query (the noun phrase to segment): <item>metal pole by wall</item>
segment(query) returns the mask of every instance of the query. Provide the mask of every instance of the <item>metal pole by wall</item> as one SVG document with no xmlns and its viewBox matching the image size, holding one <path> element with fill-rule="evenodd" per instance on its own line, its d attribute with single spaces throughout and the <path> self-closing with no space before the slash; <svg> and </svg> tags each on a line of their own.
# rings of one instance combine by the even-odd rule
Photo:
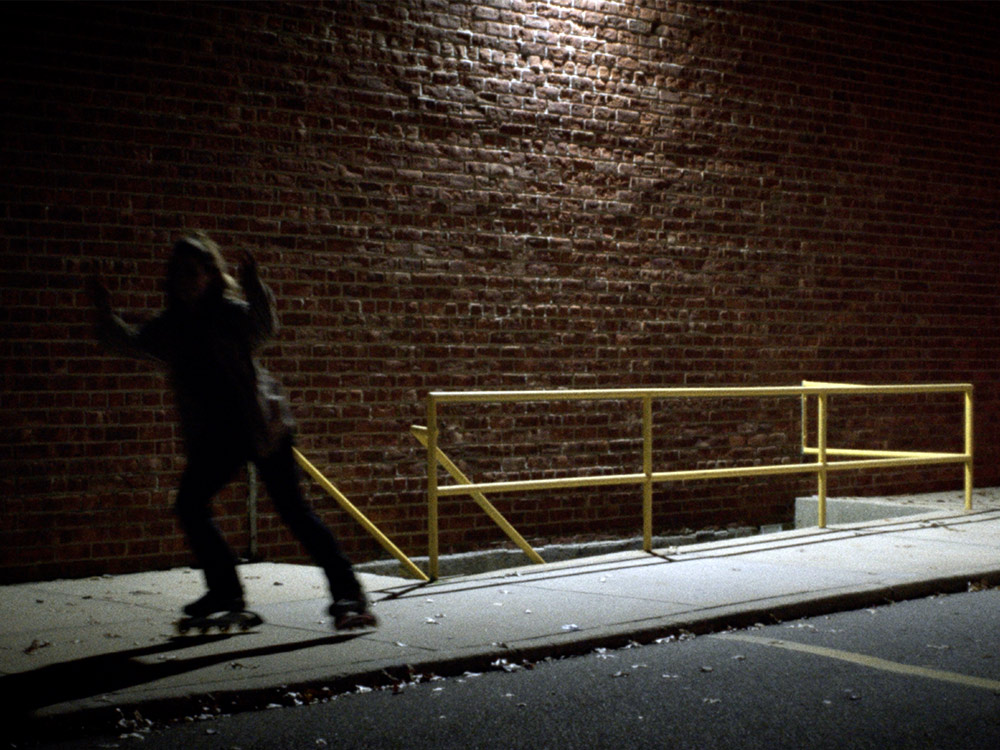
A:
<svg viewBox="0 0 1000 750">
<path fill-rule="evenodd" d="M 973 394 L 971 388 L 965 392 L 964 405 L 964 450 L 967 457 L 964 466 L 964 478 L 965 510 L 969 512 L 972 508 L 973 476 L 973 450 L 974 446 L 973 425 Z"/>
<path fill-rule="evenodd" d="M 428 575 L 433 580 L 437 580 L 439 573 L 439 548 L 438 495 L 438 478 L 437 467 L 438 435 L 436 401 L 432 398 L 428 398 L 427 407 L 427 447 L 428 503 Z"/>
<path fill-rule="evenodd" d="M 643 485 L 643 549 L 647 552 L 652 552 L 652 501 L 653 485 L 652 472 L 653 468 L 652 453 L 652 398 L 648 396 L 642 399 L 643 425 L 643 471 L 645 478 Z"/>
<path fill-rule="evenodd" d="M 247 464 L 248 495 L 247 499 L 248 521 L 248 544 L 247 557 L 251 560 L 256 560 L 258 556 L 258 486 L 256 465 L 251 462 Z"/>
<path fill-rule="evenodd" d="M 818 450 L 817 457 L 820 467 L 817 474 L 818 496 L 818 528 L 826 528 L 826 506 L 828 482 L 827 461 L 827 416 L 828 394 L 818 394 L 817 445 Z"/>
</svg>

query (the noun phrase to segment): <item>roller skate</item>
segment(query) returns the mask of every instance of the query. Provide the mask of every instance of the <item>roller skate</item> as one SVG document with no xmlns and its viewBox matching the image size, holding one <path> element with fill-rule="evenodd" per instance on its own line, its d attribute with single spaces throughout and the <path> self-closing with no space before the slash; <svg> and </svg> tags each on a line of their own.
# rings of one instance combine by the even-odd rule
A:
<svg viewBox="0 0 1000 750">
<path fill-rule="evenodd" d="M 333 618 L 334 628 L 339 631 L 346 630 L 356 630 L 376 627 L 378 623 L 377 618 L 370 611 L 364 595 L 360 594 L 358 598 L 348 599 L 337 599 L 329 607 L 328 612 Z"/>
<path fill-rule="evenodd" d="M 263 623 L 263 618 L 258 614 L 245 608 L 245 604 L 242 594 L 227 598 L 210 593 L 183 608 L 184 616 L 176 624 L 177 633 L 183 636 L 196 629 L 203 635 L 215 630 L 221 633 L 227 633 L 235 627 L 240 631 L 245 632 Z"/>
</svg>

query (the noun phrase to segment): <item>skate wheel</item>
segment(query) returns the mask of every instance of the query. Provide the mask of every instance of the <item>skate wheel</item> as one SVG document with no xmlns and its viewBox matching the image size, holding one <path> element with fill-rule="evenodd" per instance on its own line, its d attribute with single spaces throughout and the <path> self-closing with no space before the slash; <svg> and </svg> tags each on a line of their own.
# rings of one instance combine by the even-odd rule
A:
<svg viewBox="0 0 1000 750">
<path fill-rule="evenodd" d="M 357 630 L 377 627 L 377 621 L 376 617 L 368 612 L 352 613 L 335 619 L 335 629 L 340 630 Z"/>
<path fill-rule="evenodd" d="M 248 611 L 243 613 L 237 623 L 240 630 L 246 632 L 264 623 L 263 617 L 254 612 Z"/>
</svg>

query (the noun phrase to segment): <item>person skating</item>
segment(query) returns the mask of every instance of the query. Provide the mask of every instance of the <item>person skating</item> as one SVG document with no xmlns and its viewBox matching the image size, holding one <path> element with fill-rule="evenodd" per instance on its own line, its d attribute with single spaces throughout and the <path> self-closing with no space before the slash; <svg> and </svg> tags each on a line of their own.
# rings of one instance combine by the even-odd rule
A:
<svg viewBox="0 0 1000 750">
<path fill-rule="evenodd" d="M 137 328 L 128 325 L 113 312 L 109 292 L 99 279 L 91 279 L 90 289 L 97 312 L 99 338 L 117 352 L 155 359 L 167 366 L 176 400 L 187 457 L 175 504 L 176 514 L 205 577 L 207 594 L 183 608 L 188 618 L 203 618 L 218 612 L 241 612 L 246 606 L 234 555 L 211 517 L 211 501 L 245 463 L 253 462 L 281 518 L 327 575 L 332 601 L 329 610 L 338 629 L 376 625 L 362 587 L 331 531 L 316 516 L 303 495 L 293 451 L 295 426 L 290 409 L 275 380 L 256 361 L 254 355 L 278 327 L 272 294 L 260 279 L 253 255 L 244 251 L 239 268 L 239 284 L 229 275 L 219 247 L 205 235 L 196 234 L 175 242 L 167 267 L 167 306 L 163 311 Z"/>
</svg>

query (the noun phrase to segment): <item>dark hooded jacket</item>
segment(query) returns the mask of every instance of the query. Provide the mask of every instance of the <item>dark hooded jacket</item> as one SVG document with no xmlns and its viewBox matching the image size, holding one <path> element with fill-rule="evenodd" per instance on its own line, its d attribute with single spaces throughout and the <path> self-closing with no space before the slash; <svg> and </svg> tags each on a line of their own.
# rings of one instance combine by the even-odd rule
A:
<svg viewBox="0 0 1000 750">
<path fill-rule="evenodd" d="M 252 269 L 241 280 L 246 302 L 222 294 L 211 295 L 192 308 L 173 304 L 136 330 L 114 315 L 105 315 L 98 328 L 100 338 L 119 352 L 156 359 L 167 366 L 175 394 L 183 436 L 190 456 L 237 450 L 251 456 L 266 456 L 294 432 L 294 419 L 277 383 L 257 362 L 254 355 L 278 327 L 272 294 Z"/>
</svg>

